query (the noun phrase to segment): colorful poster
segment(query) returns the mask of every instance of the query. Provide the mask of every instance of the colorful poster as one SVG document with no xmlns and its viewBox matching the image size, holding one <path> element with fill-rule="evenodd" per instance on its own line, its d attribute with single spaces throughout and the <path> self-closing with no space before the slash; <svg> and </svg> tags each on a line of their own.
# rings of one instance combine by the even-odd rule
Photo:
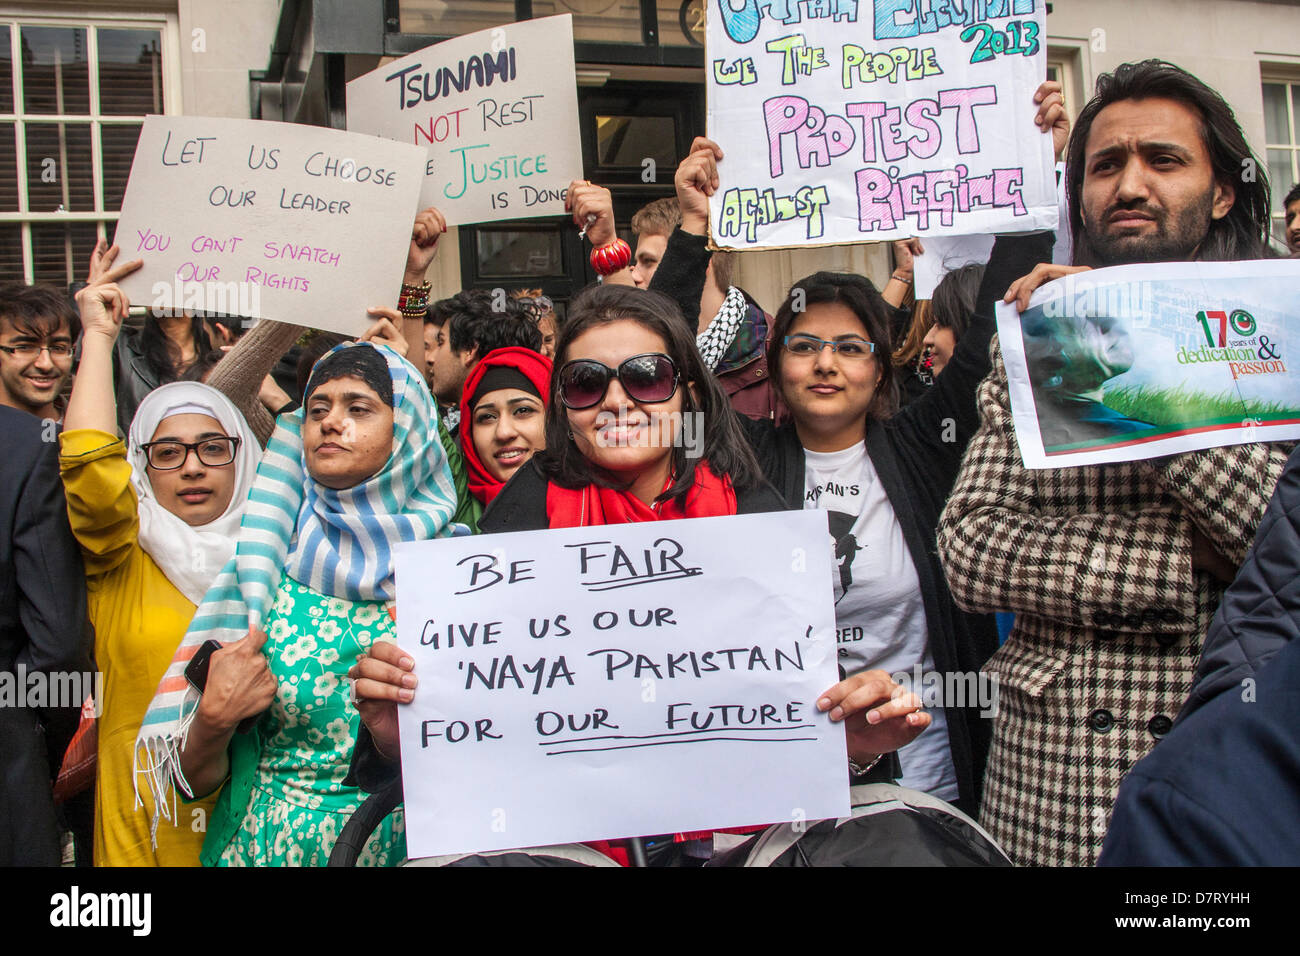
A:
<svg viewBox="0 0 1300 956">
<path fill-rule="evenodd" d="M 1026 468 L 1048 468 L 1136 460 L 1231 444 L 1300 438 L 1300 377 L 1294 368 L 1295 349 L 1300 341 L 1300 262 L 1284 260 L 1129 265 L 1074 274 L 1040 287 L 1023 314 L 1000 302 L 997 317 L 1018 443 Z"/>
<path fill-rule="evenodd" d="M 817 697 L 839 680 L 825 512 L 780 513 L 451 538 L 397 546 L 398 644 L 414 657 L 419 684 L 413 703 L 399 708 L 408 852 L 416 857 L 837 817 L 849 812 L 844 728 L 816 710 Z"/>
<path fill-rule="evenodd" d="M 723 248 L 749 249 L 1054 229 L 1058 221 L 1051 138 L 1035 126 L 1033 95 L 1047 73 L 1044 0 L 977 0 L 963 4 L 926 0 L 828 0 L 818 3 L 766 0 L 708 0 L 706 66 L 709 136 L 723 148 L 722 184 L 711 200 L 712 240 Z"/>
<path fill-rule="evenodd" d="M 420 146 L 427 152 L 426 173 L 419 206 L 436 206 L 451 225 L 563 214 L 568 184 L 583 177 L 571 15 L 565 15 L 517 22 L 451 39 L 384 65 L 347 84 L 347 122 L 350 129 Z"/>
<path fill-rule="evenodd" d="M 272 319 L 358 336 L 373 322 L 367 307 L 392 304 L 399 292 L 424 160 L 419 150 L 373 137 L 312 126 L 263 121 L 181 116 L 148 116 L 141 131 L 114 239 L 126 259 L 143 258 L 143 268 L 119 282 L 132 303 L 166 311 L 179 310 Z"/>
</svg>

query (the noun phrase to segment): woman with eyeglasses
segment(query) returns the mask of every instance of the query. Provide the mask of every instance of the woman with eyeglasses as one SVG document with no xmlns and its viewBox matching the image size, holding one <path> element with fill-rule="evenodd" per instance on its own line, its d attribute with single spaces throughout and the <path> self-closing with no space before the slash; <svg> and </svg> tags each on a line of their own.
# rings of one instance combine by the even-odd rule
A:
<svg viewBox="0 0 1300 956">
<path fill-rule="evenodd" d="M 557 345 L 557 364 L 546 419 L 546 447 L 516 472 L 481 518 L 480 531 L 494 533 L 779 511 L 785 506 L 762 475 L 724 392 L 702 363 L 693 333 L 669 298 L 657 293 L 613 285 L 587 288 L 574 301 Z M 879 672 L 834 685 L 817 704 L 836 721 L 846 721 L 848 760 L 864 772 L 877 756 L 909 740 L 929 722 L 910 695 L 891 698 L 897 687 Z M 381 756 L 398 757 L 396 703 L 412 701 L 416 682 L 410 659 L 393 645 L 376 649 L 350 671 L 371 741 L 359 740 L 355 767 L 366 789 L 378 789 L 396 773 L 396 765 Z M 707 855 L 707 846 L 686 851 Z M 709 834 L 690 834 L 691 841 Z"/>
<path fill-rule="evenodd" d="M 149 824 L 155 807 L 145 793 L 145 813 L 136 812 L 133 786 L 134 744 L 144 713 L 204 593 L 233 553 L 244 504 L 256 470 L 260 448 L 242 416 L 222 393 L 199 383 L 174 382 L 145 394 L 131 421 L 127 441 L 119 439 L 113 380 L 113 353 L 129 303 L 115 281 L 140 266 L 136 261 L 109 270 L 77 294 L 83 327 L 82 358 L 60 436 L 60 464 L 72 528 L 83 552 L 97 663 L 104 680 L 98 723 L 98 779 L 95 798 L 94 863 L 103 866 L 196 865 L 212 800 L 195 803 L 181 819 L 158 828 L 153 846 Z"/>
<path fill-rule="evenodd" d="M 934 546 L 938 520 L 969 441 L 979 426 L 974 391 L 989 369 L 988 346 L 994 330 L 993 300 L 1019 269 L 1021 247 L 1045 261 L 1051 254 L 1051 235 L 999 238 L 972 323 L 932 388 L 901 411 L 897 405 L 887 303 L 865 277 L 822 272 L 798 281 L 776 315 L 768 361 L 777 387 L 792 413 L 792 423 L 778 428 L 765 421 L 746 424 L 760 463 L 790 508 L 827 510 L 836 563 L 833 579 L 841 666 L 845 675 L 873 669 L 909 676 L 905 682 L 922 695 L 934 718 L 928 729 L 898 753 L 902 784 L 934 794 L 972 813 L 977 809 L 995 699 L 978 682 L 979 669 L 998 646 L 992 617 L 964 613 L 952 601 Z"/>
</svg>

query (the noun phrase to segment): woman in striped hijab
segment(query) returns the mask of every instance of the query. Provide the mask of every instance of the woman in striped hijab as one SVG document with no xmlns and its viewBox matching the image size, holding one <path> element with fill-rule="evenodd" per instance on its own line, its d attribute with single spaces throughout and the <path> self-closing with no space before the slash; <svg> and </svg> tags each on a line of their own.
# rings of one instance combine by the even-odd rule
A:
<svg viewBox="0 0 1300 956">
<path fill-rule="evenodd" d="M 348 668 L 376 642 L 395 639 L 393 545 L 448 534 L 456 502 L 450 473 L 437 432 L 436 408 L 419 372 L 386 346 L 350 342 L 329 352 L 313 369 L 300 411 L 281 416 L 258 470 L 240 530 L 236 553 L 204 598 L 144 720 L 137 746 L 137 781 L 145 776 L 164 814 L 174 785 L 193 798 L 223 787 L 201 854 L 204 865 L 324 865 L 343 825 L 364 796 L 344 783 L 360 721 L 345 678 Z M 400 809 L 375 830 L 360 860 L 363 865 L 394 865 L 406 855 Z M 185 668 L 208 639 L 223 644 L 211 657 L 205 688 L 200 695 L 187 679 Z"/>
</svg>

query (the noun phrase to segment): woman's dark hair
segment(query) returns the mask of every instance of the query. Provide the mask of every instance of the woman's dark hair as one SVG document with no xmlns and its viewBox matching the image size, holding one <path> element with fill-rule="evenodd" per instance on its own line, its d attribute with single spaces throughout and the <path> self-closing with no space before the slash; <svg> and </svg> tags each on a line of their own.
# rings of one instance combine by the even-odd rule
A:
<svg viewBox="0 0 1300 956">
<path fill-rule="evenodd" d="M 975 309 L 979 289 L 985 270 L 985 264 L 971 263 L 948 272 L 937 285 L 932 295 L 932 314 L 935 325 L 951 329 L 955 339 L 959 340 L 964 334 Z"/>
<path fill-rule="evenodd" d="M 781 378 L 781 367 L 785 354 L 783 342 L 800 315 L 809 307 L 816 304 L 841 303 L 850 309 L 864 326 L 868 339 L 876 345 L 873 357 L 881 373 L 880 381 L 867 412 L 869 418 L 886 419 L 896 411 L 898 403 L 890 330 L 891 307 L 885 302 L 874 285 L 863 276 L 845 273 L 819 272 L 797 281 L 778 310 L 773 322 L 767 357 L 771 379 L 779 385 Z"/>
<path fill-rule="evenodd" d="M 1261 258 L 1270 229 L 1269 190 L 1266 167 L 1256 159 L 1230 107 L 1218 93 L 1187 71 L 1160 59 L 1150 59 L 1137 63 L 1125 63 L 1098 78 L 1094 96 L 1081 111 L 1066 150 L 1066 186 L 1075 265 L 1097 265 L 1097 258 L 1089 247 L 1083 225 L 1081 194 L 1086 171 L 1086 149 L 1092 125 L 1102 110 L 1118 101 L 1158 98 L 1172 100 L 1185 105 L 1201 117 L 1201 137 L 1206 146 L 1217 182 L 1230 184 L 1236 193 L 1234 202 L 1226 217 L 1212 221 L 1196 252 L 1197 260 L 1230 261 Z"/>
<path fill-rule="evenodd" d="M 682 498 L 692 489 L 697 462 L 704 459 L 719 477 L 728 476 L 737 492 L 762 485 L 761 471 L 725 393 L 701 360 L 693 331 L 689 329 L 675 302 L 660 293 L 623 286 L 589 286 L 571 302 L 567 318 L 556 344 L 555 374 L 551 378 L 551 395 L 546 418 L 546 449 L 534 456 L 541 473 L 559 486 L 573 488 L 590 484 L 623 490 L 627 488 L 594 466 L 578 449 L 570 434 L 567 411 L 559 397 L 560 374 L 573 340 L 594 327 L 625 320 L 633 321 L 661 337 L 678 372 L 683 414 L 703 413 L 703 443 L 700 457 L 688 457 L 681 441 L 672 449 L 674 484 L 659 500 Z"/>
<path fill-rule="evenodd" d="M 163 332 L 157 319 L 151 311 L 146 313 L 143 325 L 139 334 L 139 345 L 146 363 L 157 377 L 161 385 L 180 379 L 180 373 L 177 368 L 181 360 L 179 352 Z M 192 315 L 189 319 L 196 356 L 201 358 L 212 350 L 212 344 L 203 318 Z"/>
<path fill-rule="evenodd" d="M 307 340 L 303 346 L 296 369 L 296 381 L 297 393 L 300 397 L 304 395 L 313 367 L 319 359 L 336 346 L 349 340 L 347 336 L 332 332 L 318 331 Z"/>
</svg>

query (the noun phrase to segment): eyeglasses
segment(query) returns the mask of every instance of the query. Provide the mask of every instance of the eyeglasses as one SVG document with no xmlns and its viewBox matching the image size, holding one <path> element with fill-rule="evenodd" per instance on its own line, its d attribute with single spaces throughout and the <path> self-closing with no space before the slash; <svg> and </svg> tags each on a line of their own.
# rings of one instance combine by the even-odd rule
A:
<svg viewBox="0 0 1300 956">
<path fill-rule="evenodd" d="M 818 355 L 824 347 L 829 347 L 833 354 L 838 354 L 847 359 L 862 360 L 871 357 L 875 350 L 875 343 L 859 338 L 851 338 L 834 341 L 825 340 L 808 334 L 798 334 L 784 337 L 783 342 L 784 348 L 793 355 L 801 357 L 812 357 Z"/>
<path fill-rule="evenodd" d="M 43 351 L 47 351 L 52 358 L 67 358 L 73 354 L 73 346 L 69 344 L 38 345 L 34 343 L 25 343 L 14 346 L 0 346 L 0 351 L 26 359 L 36 358 Z"/>
<path fill-rule="evenodd" d="M 678 381 L 678 373 L 672 360 L 663 353 L 643 353 L 622 361 L 616 370 L 594 360 L 577 360 L 566 363 L 560 370 L 558 393 L 561 401 L 568 409 L 581 410 L 595 406 L 604 399 L 611 379 L 617 378 L 630 399 L 638 403 L 653 404 L 668 401 L 676 392 Z"/>
<path fill-rule="evenodd" d="M 195 451 L 201 464 L 211 467 L 218 467 L 230 464 L 234 459 L 241 440 L 237 437 L 214 437 L 191 443 L 168 440 L 146 443 L 141 446 L 145 451 L 149 465 L 159 471 L 169 471 L 181 468 L 187 460 L 191 450 Z"/>
</svg>

